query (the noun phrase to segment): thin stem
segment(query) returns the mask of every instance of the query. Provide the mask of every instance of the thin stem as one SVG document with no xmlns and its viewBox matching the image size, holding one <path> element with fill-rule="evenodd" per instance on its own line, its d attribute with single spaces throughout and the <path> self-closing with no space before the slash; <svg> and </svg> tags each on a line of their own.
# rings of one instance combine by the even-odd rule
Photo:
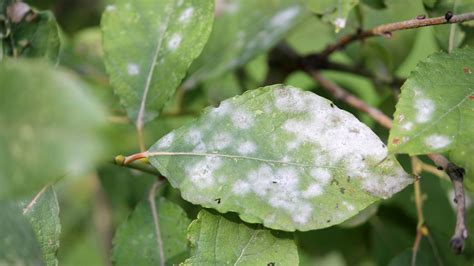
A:
<svg viewBox="0 0 474 266">
<path fill-rule="evenodd" d="M 361 40 L 371 37 L 378 36 L 391 36 L 391 33 L 396 31 L 437 25 L 446 24 L 450 24 L 459 23 L 471 20 L 474 20 L 474 12 L 473 12 L 456 15 L 448 16 L 448 15 L 432 18 L 417 18 L 404 21 L 380 25 L 371 29 L 342 37 L 337 42 L 326 47 L 324 51 L 320 53 L 320 56 L 324 57 L 328 56 L 334 52 L 343 48 L 354 41 Z"/>
<path fill-rule="evenodd" d="M 419 176 L 420 176 L 422 169 L 419 159 L 415 157 L 411 157 L 412 169 L 412 173 L 415 179 L 414 184 L 415 203 L 416 205 L 418 223 L 417 224 L 417 231 L 414 243 L 412 250 L 413 250 L 411 265 L 415 266 L 416 264 L 417 253 L 419 249 L 420 242 L 423 236 L 427 231 L 424 226 L 423 203 Z"/>
<path fill-rule="evenodd" d="M 129 162 L 125 163 L 127 158 L 128 157 L 126 157 L 122 155 L 117 155 L 119 156 L 116 156 L 113 162 L 115 164 L 119 166 L 125 167 L 137 170 L 154 175 L 158 177 L 162 177 L 162 176 L 153 166 L 148 163 L 146 158 L 137 159 Z"/>
<path fill-rule="evenodd" d="M 160 266 L 165 266 L 165 263 L 166 259 L 164 253 L 163 240 L 162 242 L 161 230 L 156 205 L 156 192 L 158 188 L 162 185 L 163 181 L 163 179 L 157 179 L 152 186 L 148 195 L 148 202 L 149 202 L 152 215 L 155 228 L 156 240 L 157 245 L 160 258 Z"/>
<path fill-rule="evenodd" d="M 455 38 L 456 26 L 455 24 L 451 24 L 450 29 L 449 41 L 448 46 L 448 53 L 452 53 L 450 52 L 454 49 L 455 43 Z M 456 0 L 455 0 L 453 6 L 453 11 L 456 12 L 457 12 L 458 1 Z"/>
<path fill-rule="evenodd" d="M 137 123 L 136 127 L 137 139 L 140 151 L 143 152 L 146 150 L 145 148 L 143 132 L 143 124 L 141 123 Z"/>
</svg>

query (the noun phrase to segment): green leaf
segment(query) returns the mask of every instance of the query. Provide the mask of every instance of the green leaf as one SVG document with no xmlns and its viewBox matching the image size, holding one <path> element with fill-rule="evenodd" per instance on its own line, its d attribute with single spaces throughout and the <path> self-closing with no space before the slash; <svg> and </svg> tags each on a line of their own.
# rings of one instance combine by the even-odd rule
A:
<svg viewBox="0 0 474 266">
<path fill-rule="evenodd" d="M 40 246 L 37 241 L 33 229 L 26 218 L 21 212 L 17 204 L 13 204 L 2 202 L 0 205 L 0 255 L 0 265 L 41 265 L 43 264 Z"/>
<path fill-rule="evenodd" d="M 188 230 L 188 238 L 190 239 L 192 251 L 192 257 L 186 260 L 184 265 L 298 265 L 299 262 L 297 248 L 292 236 L 287 233 L 273 231 L 265 229 L 258 225 L 251 225 L 243 223 L 234 216 L 214 214 L 203 209 L 198 215 L 198 219 L 193 221 Z"/>
<path fill-rule="evenodd" d="M 43 260 L 46 265 L 59 265 L 56 256 L 59 246 L 59 240 L 61 228 L 59 217 L 59 206 L 56 194 L 53 188 L 50 185 L 39 192 L 23 209 L 23 213 L 29 221 L 34 231 L 41 248 L 43 256 Z"/>
<path fill-rule="evenodd" d="M 199 58 L 192 65 L 190 71 L 191 73 L 182 86 L 189 89 L 193 87 L 200 82 L 212 78 L 214 78 L 243 65 L 259 54 L 263 53 L 279 42 L 286 34 L 291 29 L 307 15 L 304 6 L 304 0 L 234 0 L 230 1 L 217 1 L 216 10 L 216 17 L 215 24 L 208 42 Z"/>
<path fill-rule="evenodd" d="M 350 11 L 357 5 L 359 4 L 359 0 L 310 0 L 309 5 L 313 12 L 323 16 L 323 20 L 331 22 L 336 28 L 336 31 L 345 28 Z"/>
<path fill-rule="evenodd" d="M 90 169 L 97 160 L 102 157 L 103 147 L 100 135 L 103 126 L 104 116 L 103 111 L 91 97 L 85 93 L 84 85 L 70 75 L 43 62 L 28 60 L 17 60 L 0 63 L 0 129 L 0 194 L 0 198 L 26 196 L 38 191 L 48 183 L 56 180 L 65 175 L 76 175 Z"/>
<path fill-rule="evenodd" d="M 211 30 L 214 12 L 214 6 L 213 1 L 191 0 L 182 1 L 168 0 L 159 0 L 155 1 L 143 0 L 132 1 L 124 0 L 117 0 L 114 5 L 109 5 L 102 17 L 103 40 L 105 56 L 105 64 L 116 93 L 120 97 L 122 105 L 126 108 L 129 116 L 138 125 L 142 125 L 156 117 L 166 102 L 174 93 L 192 61 L 200 54 L 207 40 Z"/>
<path fill-rule="evenodd" d="M 48 59 L 52 62 L 57 63 L 59 60 L 61 45 L 59 34 L 59 28 L 53 13 L 49 11 L 41 11 L 27 16 L 32 16 L 31 21 L 24 19 L 17 24 L 15 23 L 12 24 L 12 37 L 15 48 L 20 56 L 29 57 L 39 57 Z"/>
<path fill-rule="evenodd" d="M 474 153 L 474 106 L 474 90 L 472 86 L 474 79 L 472 72 L 474 68 L 474 49 L 468 47 L 467 49 L 455 50 L 450 54 L 442 53 L 436 53 L 420 63 L 403 86 L 401 95 L 394 116 L 394 126 L 390 132 L 389 149 L 392 153 L 407 153 L 411 155 L 446 152 L 452 161 L 466 169 L 466 184 L 470 189 L 474 189 L 474 161 L 468 155 Z"/>
<path fill-rule="evenodd" d="M 219 108 L 208 108 L 199 119 L 168 134 L 149 149 L 148 156 L 151 163 L 177 188 L 181 190 L 183 198 L 191 202 L 223 212 L 233 211 L 239 213 L 244 222 L 261 223 L 270 228 L 288 231 L 324 228 L 342 222 L 381 198 L 387 198 L 412 182 L 393 156 L 383 161 L 387 154 L 386 147 L 374 133 L 351 114 L 339 109 L 331 102 L 310 92 L 305 92 L 291 86 L 275 85 L 255 90 L 222 102 Z"/>
<path fill-rule="evenodd" d="M 149 202 L 143 202 L 138 205 L 130 218 L 120 226 L 114 238 L 113 259 L 116 265 L 160 265 L 161 260 L 158 249 L 154 223 Z M 185 232 L 190 222 L 183 210 L 179 206 L 164 199 L 164 197 L 156 200 L 156 207 L 159 219 L 161 235 L 164 247 L 165 261 L 165 265 L 174 265 L 183 261 L 189 254 Z"/>
</svg>

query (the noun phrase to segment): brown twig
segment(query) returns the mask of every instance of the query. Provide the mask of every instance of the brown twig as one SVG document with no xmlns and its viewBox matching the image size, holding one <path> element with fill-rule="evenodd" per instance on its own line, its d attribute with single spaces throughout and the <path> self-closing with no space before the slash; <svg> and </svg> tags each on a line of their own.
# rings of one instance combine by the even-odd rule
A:
<svg viewBox="0 0 474 266">
<path fill-rule="evenodd" d="M 335 43 L 327 46 L 319 55 L 323 57 L 327 57 L 334 52 L 338 50 L 342 49 L 351 43 L 358 40 L 362 40 L 370 37 L 379 36 L 391 36 L 392 32 L 409 29 L 445 24 L 461 23 L 470 20 L 474 20 L 474 12 L 473 12 L 456 15 L 451 15 L 448 13 L 444 16 L 437 17 L 433 18 L 425 18 L 421 17 L 404 21 L 385 24 L 381 25 L 365 31 L 360 31 L 353 34 L 345 36 L 341 38 Z"/>
</svg>

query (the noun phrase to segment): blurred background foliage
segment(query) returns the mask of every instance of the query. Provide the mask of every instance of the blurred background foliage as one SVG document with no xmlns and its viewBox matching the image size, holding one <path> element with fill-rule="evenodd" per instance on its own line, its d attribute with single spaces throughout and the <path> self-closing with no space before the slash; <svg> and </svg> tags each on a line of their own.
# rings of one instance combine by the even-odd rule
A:
<svg viewBox="0 0 474 266">
<path fill-rule="evenodd" d="M 110 263 L 111 240 L 117 226 L 125 220 L 139 202 L 146 199 L 148 189 L 154 180 L 152 176 L 104 162 L 95 172 L 81 177 L 61 179 L 55 186 L 59 200 L 62 231 L 58 258 L 61 265 L 106 265 Z M 362 223 L 352 227 L 337 226 L 321 230 L 296 233 L 301 265 L 407 265 L 411 259 L 410 251 L 415 237 L 417 221 L 413 190 L 412 185 L 389 200 L 381 202 L 376 213 L 371 215 Z M 26 2 L 41 10 L 52 10 L 60 26 L 62 43 L 59 64 L 71 70 L 89 84 L 90 92 L 108 109 L 107 148 L 106 154 L 111 161 L 115 155 L 135 153 L 138 149 L 134 126 L 128 120 L 109 84 L 102 58 L 100 22 L 101 15 L 109 1 L 97 0 L 38 0 Z M 324 71 L 327 76 L 371 105 L 378 107 L 387 114 L 393 113 L 400 84 L 393 81 L 406 79 L 419 61 L 436 51 L 447 49 L 450 29 L 450 25 L 395 32 L 391 38 L 373 38 L 361 43 L 355 43 L 331 56 L 332 60 L 354 67 L 365 66 L 371 74 L 371 78 L 339 71 Z M 355 8 L 348 11 L 347 27 L 337 32 L 324 15 L 307 15 L 281 40 L 302 55 L 320 51 L 327 45 L 334 42 L 342 35 L 381 24 L 408 19 L 424 14 L 431 16 L 442 15 L 448 10 L 453 10 L 453 0 L 362 0 Z M 145 141 L 148 146 L 168 132 L 192 120 L 206 106 L 218 104 L 221 100 L 240 94 L 246 90 L 256 88 L 264 83 L 267 71 L 268 50 L 252 57 L 250 61 L 237 68 L 201 82 L 190 90 L 179 90 L 160 116 L 145 127 Z M 464 253 L 458 256 L 453 255 L 448 245 L 455 222 L 450 183 L 448 179 L 442 179 L 424 172 L 421 182 L 424 201 L 425 222 L 431 234 L 430 238 L 423 238 L 418 255 L 418 265 L 472 265 L 474 261 L 474 238 L 469 237 Z M 287 77 L 284 83 L 312 91 L 326 98 L 332 98 L 304 73 L 295 71 Z M 181 199 L 178 192 L 167 185 L 158 192 L 183 207 L 191 219 L 195 218 L 199 208 L 188 203 Z M 383 140 L 387 139 L 388 131 L 376 124 L 367 116 L 341 102 L 336 102 L 340 107 L 353 113 L 372 128 Z M 472 45 L 474 41 L 474 31 L 470 24 L 457 25 L 457 46 Z M 469 231 L 474 233 L 474 210 L 471 206 L 468 210 Z M 406 171 L 410 172 L 410 160 L 402 156 L 401 161 Z M 457 6 L 457 11 L 474 10 L 471 4 Z"/>
</svg>

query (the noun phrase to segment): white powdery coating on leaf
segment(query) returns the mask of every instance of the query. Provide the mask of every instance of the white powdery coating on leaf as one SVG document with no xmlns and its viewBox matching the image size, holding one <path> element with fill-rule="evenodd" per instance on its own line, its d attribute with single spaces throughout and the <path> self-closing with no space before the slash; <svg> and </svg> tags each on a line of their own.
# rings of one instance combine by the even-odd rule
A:
<svg viewBox="0 0 474 266">
<path fill-rule="evenodd" d="M 248 155 L 252 154 L 256 152 L 257 147 L 255 143 L 251 141 L 246 141 L 239 145 L 239 146 L 237 149 L 238 153 L 244 155 Z"/>
<path fill-rule="evenodd" d="M 181 35 L 175 33 L 171 38 L 168 43 L 168 48 L 171 50 L 176 50 L 179 46 L 181 42 L 182 38 Z"/>
<path fill-rule="evenodd" d="M 325 168 L 313 168 L 310 173 L 313 178 L 323 185 L 328 183 L 331 179 L 332 178 L 331 174 L 329 170 Z"/>
<path fill-rule="evenodd" d="M 222 117 L 231 113 L 234 108 L 234 105 L 229 101 L 222 101 L 218 107 L 211 110 L 210 113 L 211 116 L 220 117 Z"/>
<path fill-rule="evenodd" d="M 196 128 L 190 128 L 188 132 L 185 137 L 185 142 L 193 145 L 197 145 L 202 142 L 202 134 L 200 130 Z"/>
<path fill-rule="evenodd" d="M 262 165 L 260 168 L 255 171 L 250 172 L 248 178 L 248 180 L 251 185 L 252 189 L 256 194 L 260 196 L 264 196 L 269 192 L 269 188 L 271 188 L 272 184 L 272 180 L 274 175 L 272 169 L 272 168 L 267 165 Z"/>
<path fill-rule="evenodd" d="M 342 201 L 342 203 L 347 209 L 348 210 L 351 212 L 355 210 L 355 207 L 351 204 L 346 201 Z"/>
<path fill-rule="evenodd" d="M 419 93 L 417 93 L 421 95 L 417 96 L 414 97 L 416 97 L 414 106 L 417 112 L 416 117 L 416 121 L 420 123 L 425 123 L 431 120 L 433 113 L 435 109 L 435 105 L 433 101 L 429 99 L 425 98 Z"/>
<path fill-rule="evenodd" d="M 294 222 L 300 224 L 304 224 L 308 223 L 311 217 L 313 210 L 312 206 L 311 205 L 307 203 L 304 203 L 297 206 L 295 206 L 295 210 L 293 213 L 293 214 L 292 218 Z"/>
<path fill-rule="evenodd" d="M 171 145 L 174 140 L 175 134 L 173 131 L 165 136 L 160 140 L 159 141 L 157 147 L 160 149 L 165 149 L 170 148 Z"/>
<path fill-rule="evenodd" d="M 407 131 L 411 131 L 412 129 L 414 124 L 411 122 L 408 122 L 404 123 L 402 126 L 401 124 L 401 128 Z"/>
<path fill-rule="evenodd" d="M 413 182 L 413 180 L 410 175 L 406 174 L 403 169 L 400 167 L 397 168 L 395 173 L 389 175 L 379 176 L 371 175 L 366 177 L 362 179 L 362 187 L 369 192 L 375 196 L 381 198 L 386 199 L 398 192 L 405 187 Z M 394 162 L 388 161 L 385 162 L 378 166 L 381 167 L 385 167 L 386 164 L 391 164 Z"/>
<path fill-rule="evenodd" d="M 221 150 L 227 147 L 231 144 L 232 140 L 232 136 L 228 133 L 222 132 L 217 132 L 212 138 L 209 144 L 210 148 L 212 149 Z"/>
<path fill-rule="evenodd" d="M 249 193 L 251 189 L 250 184 L 244 181 L 240 180 L 239 180 L 235 182 L 232 187 L 232 192 L 236 194 L 237 195 L 243 195 Z"/>
<path fill-rule="evenodd" d="M 198 162 L 193 166 L 186 169 L 187 176 L 189 176 L 191 181 L 198 187 L 202 189 L 202 188 L 206 188 L 213 185 L 215 181 L 214 171 L 218 169 L 222 164 L 222 159 L 215 156 L 209 156 L 204 159 Z"/>
<path fill-rule="evenodd" d="M 231 119 L 235 126 L 242 129 L 247 129 L 253 126 L 255 122 L 253 117 L 252 114 L 242 109 L 232 112 Z"/>
<path fill-rule="evenodd" d="M 335 22 L 334 20 L 334 25 L 339 29 L 341 29 L 345 28 L 346 24 L 346 19 L 342 18 L 336 18 Z"/>
<path fill-rule="evenodd" d="M 106 7 L 106 11 L 109 12 L 115 11 L 116 10 L 116 6 L 114 5 L 107 5 Z"/>
<path fill-rule="evenodd" d="M 139 71 L 139 67 L 138 65 L 133 63 L 128 63 L 126 67 L 127 67 L 127 71 L 129 75 L 134 76 L 139 74 L 140 70 Z"/>
<path fill-rule="evenodd" d="M 194 8 L 192 7 L 187 8 L 184 12 L 183 10 L 183 12 L 179 18 L 179 21 L 184 23 L 187 22 L 188 22 L 192 15 L 194 11 Z"/>
<path fill-rule="evenodd" d="M 296 7 L 291 7 L 279 12 L 274 16 L 272 18 L 270 22 L 271 26 L 276 27 L 280 27 L 287 26 L 293 18 L 297 15 L 299 11 L 299 7 L 295 6 Z"/>
<path fill-rule="evenodd" d="M 274 104 L 277 109 L 284 112 L 302 112 L 306 110 L 307 105 L 304 97 L 299 97 L 301 96 L 292 91 L 297 89 L 292 87 L 287 87 L 287 89 L 281 89 L 275 90 L 274 95 Z"/>
<path fill-rule="evenodd" d="M 444 148 L 450 144 L 451 144 L 451 140 L 446 136 L 434 134 L 435 135 L 431 135 L 425 138 L 424 143 L 429 147 L 435 149 L 439 149 Z"/>
<path fill-rule="evenodd" d="M 306 190 L 302 192 L 303 197 L 308 198 L 312 198 L 323 194 L 323 189 L 320 184 L 316 183 L 314 183 L 310 185 Z"/>
</svg>

